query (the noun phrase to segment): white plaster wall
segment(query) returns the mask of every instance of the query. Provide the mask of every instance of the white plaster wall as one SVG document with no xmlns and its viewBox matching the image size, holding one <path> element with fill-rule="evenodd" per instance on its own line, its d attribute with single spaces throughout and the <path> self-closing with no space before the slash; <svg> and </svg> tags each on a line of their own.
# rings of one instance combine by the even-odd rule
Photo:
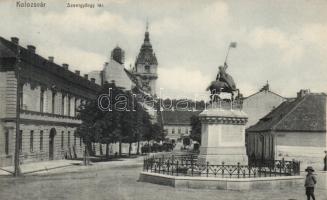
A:
<svg viewBox="0 0 327 200">
<path fill-rule="evenodd" d="M 166 131 L 168 132 L 166 138 L 173 139 L 177 139 L 182 137 L 183 136 L 188 136 L 190 135 L 191 127 L 190 125 L 164 125 L 164 130 L 168 130 Z M 181 133 L 178 133 L 178 129 L 181 129 Z M 173 128 L 175 131 L 174 135 L 173 133 Z"/>
<path fill-rule="evenodd" d="M 256 123 L 263 117 L 279 105 L 285 100 L 284 98 L 273 93 L 268 91 L 263 91 L 247 98 L 243 101 L 243 110 L 248 116 L 248 121 L 246 125 L 246 128 Z"/>
</svg>

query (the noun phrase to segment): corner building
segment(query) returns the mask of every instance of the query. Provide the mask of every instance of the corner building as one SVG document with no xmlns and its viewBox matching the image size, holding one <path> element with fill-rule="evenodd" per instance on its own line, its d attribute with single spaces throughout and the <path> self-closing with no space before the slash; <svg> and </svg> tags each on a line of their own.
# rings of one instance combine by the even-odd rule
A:
<svg viewBox="0 0 327 200">
<path fill-rule="evenodd" d="M 45 160 L 62 159 L 66 157 L 78 157 L 82 155 L 84 146 L 82 140 L 76 136 L 75 131 L 77 127 L 81 124 L 81 120 L 77 118 L 78 114 L 78 108 L 87 101 L 96 97 L 97 92 L 100 90 L 100 86 L 96 84 L 94 79 L 88 80 L 88 76 L 80 77 L 80 71 L 70 72 L 68 64 L 59 65 L 54 63 L 54 58 L 50 57 L 46 59 L 37 54 L 35 46 L 29 45 L 25 48 L 19 45 L 19 38 L 11 38 L 11 41 L 0 37 L 0 146 L 0 166 L 4 166 L 13 165 L 15 152 L 16 130 L 16 112 L 17 90 L 18 88 L 20 99 L 20 139 L 19 143 L 20 161 L 22 163 Z M 18 80 L 16 70 L 18 66 L 20 76 Z"/>
</svg>

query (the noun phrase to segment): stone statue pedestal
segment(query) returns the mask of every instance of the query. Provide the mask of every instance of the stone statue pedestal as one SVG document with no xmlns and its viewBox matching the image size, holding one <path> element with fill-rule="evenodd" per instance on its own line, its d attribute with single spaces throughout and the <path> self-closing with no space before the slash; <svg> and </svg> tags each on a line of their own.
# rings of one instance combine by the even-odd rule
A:
<svg viewBox="0 0 327 200">
<path fill-rule="evenodd" d="M 248 119 L 246 114 L 239 107 L 231 105 L 231 103 L 226 102 L 212 103 L 208 108 L 199 115 L 202 125 L 202 132 L 201 141 L 200 154 L 198 158 L 198 162 L 203 164 L 207 162 L 213 165 L 221 165 L 223 161 L 225 165 L 237 165 L 238 162 L 242 165 L 248 165 L 248 158 L 246 153 L 245 140 L 245 125 Z"/>
</svg>

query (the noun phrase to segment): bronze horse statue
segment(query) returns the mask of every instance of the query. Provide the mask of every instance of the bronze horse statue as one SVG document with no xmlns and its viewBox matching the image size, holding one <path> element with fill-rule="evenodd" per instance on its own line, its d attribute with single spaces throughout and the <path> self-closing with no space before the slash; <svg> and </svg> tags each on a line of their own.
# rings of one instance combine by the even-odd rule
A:
<svg viewBox="0 0 327 200">
<path fill-rule="evenodd" d="M 210 90 L 211 93 L 210 98 L 212 102 L 217 101 L 219 98 L 220 100 L 219 94 L 222 92 L 230 93 L 231 95 L 231 101 L 235 100 L 234 99 L 234 92 L 237 92 L 238 96 L 239 94 L 239 89 L 236 88 L 236 85 L 232 77 L 224 71 L 228 67 L 219 67 L 219 72 L 217 76 L 216 81 L 212 81 L 211 83 L 206 90 Z"/>
</svg>

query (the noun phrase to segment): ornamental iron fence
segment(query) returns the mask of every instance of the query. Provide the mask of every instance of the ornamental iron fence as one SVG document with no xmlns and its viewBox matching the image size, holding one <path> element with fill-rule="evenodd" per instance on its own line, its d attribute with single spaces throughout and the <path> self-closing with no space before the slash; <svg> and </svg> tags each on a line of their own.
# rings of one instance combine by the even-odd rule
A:
<svg viewBox="0 0 327 200">
<path fill-rule="evenodd" d="M 199 163 L 197 160 L 197 156 L 191 155 L 189 156 L 171 156 L 167 157 L 163 156 L 159 157 L 148 157 L 144 159 L 143 171 L 155 173 L 162 174 L 177 176 L 189 176 L 208 177 L 231 178 L 248 178 L 263 177 L 286 176 L 294 176 L 300 174 L 300 162 L 298 161 L 273 160 L 269 161 L 267 160 L 264 162 L 260 161 L 254 162 L 253 160 L 247 165 L 241 165 L 239 162 L 235 165 L 225 165 L 224 162 L 220 165 L 212 165 L 208 162 L 204 163 Z"/>
</svg>

